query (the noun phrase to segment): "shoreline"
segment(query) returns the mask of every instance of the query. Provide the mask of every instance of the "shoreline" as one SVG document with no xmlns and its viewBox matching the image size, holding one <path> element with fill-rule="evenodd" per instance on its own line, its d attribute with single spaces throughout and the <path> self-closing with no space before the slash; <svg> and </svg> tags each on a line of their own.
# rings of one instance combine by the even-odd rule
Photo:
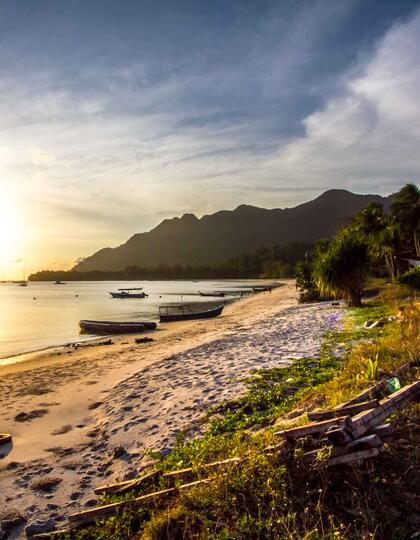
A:
<svg viewBox="0 0 420 540">
<path fill-rule="evenodd" d="M 169 452 L 178 434 L 194 425 L 211 406 L 239 395 L 244 390 L 243 380 L 252 368 L 267 368 L 289 364 L 294 358 L 317 354 L 325 331 L 333 325 L 331 314 L 335 310 L 329 302 L 302 306 L 297 304 L 294 280 L 269 293 L 260 293 L 227 306 L 222 316 L 206 321 L 192 321 L 163 325 L 159 331 L 143 333 L 154 338 L 153 342 L 137 345 L 133 344 L 135 336 L 119 336 L 113 345 L 84 347 L 61 354 L 48 352 L 28 361 L 0 367 L 0 418 L 2 429 L 13 435 L 13 447 L 10 453 L 0 461 L 0 485 L 4 494 L 6 507 L 18 508 L 27 520 L 54 518 L 59 528 L 61 518 L 74 511 L 92 504 L 92 489 L 97 485 L 118 479 L 128 479 L 149 462 L 148 451 Z M 43 493 L 33 487 L 40 476 L 54 477 L 58 482 L 51 492 Z M 115 451 L 120 446 L 124 451 L 119 457 Z"/>
<path fill-rule="evenodd" d="M 0 355 L 0 376 L 4 367 L 17 363 L 37 360 L 38 355 L 42 356 L 46 353 L 56 354 L 69 347 L 77 345 L 81 347 L 89 343 L 111 338 L 116 339 L 124 336 L 129 338 L 138 334 L 130 334 L 124 335 L 118 334 L 114 335 L 94 336 L 89 337 L 87 333 L 85 338 L 69 340 L 61 343 L 55 343 L 21 352 Z M 244 283 L 249 282 L 253 284 L 263 285 L 268 284 L 276 284 L 278 289 L 283 286 L 286 280 L 279 282 L 278 280 L 258 279 L 244 279 L 239 282 Z M 236 298 L 226 301 L 225 308 L 230 305 L 245 299 L 247 296 L 239 296 Z M 237 283 L 238 279 L 226 279 L 222 282 L 228 282 Z M 179 293 L 167 293 L 170 295 L 179 296 Z M 70 279 L 67 283 L 79 283 L 79 281 L 72 282 Z M 144 280 L 145 282 L 152 281 L 163 281 L 161 280 Z M 36 281 L 32 283 L 53 283 L 51 282 L 38 282 Z M 170 281 L 178 281 L 183 282 L 186 280 L 167 280 Z M 116 284 L 120 281 L 114 281 Z M 144 331 L 142 334 L 146 334 Z M 85 283 L 85 281 L 80 282 Z M 251 287 L 251 285 L 246 287 Z"/>
</svg>

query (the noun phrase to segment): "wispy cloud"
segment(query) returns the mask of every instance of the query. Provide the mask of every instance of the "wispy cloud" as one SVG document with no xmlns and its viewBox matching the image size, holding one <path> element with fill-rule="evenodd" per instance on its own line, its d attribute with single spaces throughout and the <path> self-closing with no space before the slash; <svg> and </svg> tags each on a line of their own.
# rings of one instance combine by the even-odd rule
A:
<svg viewBox="0 0 420 540">
<path fill-rule="evenodd" d="M 53 246 L 71 261 L 99 247 L 120 242 L 132 234 L 149 228 L 174 213 L 192 212 L 202 214 L 247 203 L 269 207 L 294 205 L 330 187 L 345 187 L 355 190 L 388 193 L 407 181 L 415 181 L 420 172 L 419 142 L 419 100 L 420 14 L 392 23 L 394 12 L 387 19 L 379 6 L 369 17 L 359 0 L 331 1 L 267 3 L 263 5 L 237 3 L 201 15 L 191 3 L 191 20 L 175 11 L 166 20 L 161 13 L 143 11 L 137 28 L 127 20 L 121 29 L 112 17 L 96 25 L 97 11 L 83 3 L 83 22 L 79 13 L 68 13 L 45 35 L 43 48 L 31 36 L 29 19 L 20 40 L 7 30 L 0 52 L 0 182 L 24 202 L 29 222 L 42 238 L 44 251 Z M 151 32 L 151 20 L 161 22 L 160 31 Z M 59 230 L 66 239 L 59 248 Z"/>
</svg>

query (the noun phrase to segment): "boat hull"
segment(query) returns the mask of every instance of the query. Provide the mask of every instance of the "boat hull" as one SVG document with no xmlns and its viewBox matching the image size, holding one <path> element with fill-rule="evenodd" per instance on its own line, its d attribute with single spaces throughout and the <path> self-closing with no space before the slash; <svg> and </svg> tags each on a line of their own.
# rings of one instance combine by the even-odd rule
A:
<svg viewBox="0 0 420 540">
<path fill-rule="evenodd" d="M 169 322 L 191 320 L 204 319 L 213 318 L 221 314 L 223 310 L 224 306 L 219 306 L 219 307 L 209 310 L 202 312 L 177 313 L 171 314 L 160 314 L 160 322 Z"/>
<path fill-rule="evenodd" d="M 155 322 L 129 322 L 107 321 L 82 320 L 78 322 L 82 331 L 87 333 L 102 334 L 118 334 L 139 333 L 148 330 L 155 330 L 157 326 Z"/>
<path fill-rule="evenodd" d="M 110 292 L 110 294 L 112 297 L 113 298 L 120 298 L 127 299 L 132 298 L 141 299 L 147 297 L 147 294 L 145 293 L 128 294 L 117 292 Z"/>
</svg>

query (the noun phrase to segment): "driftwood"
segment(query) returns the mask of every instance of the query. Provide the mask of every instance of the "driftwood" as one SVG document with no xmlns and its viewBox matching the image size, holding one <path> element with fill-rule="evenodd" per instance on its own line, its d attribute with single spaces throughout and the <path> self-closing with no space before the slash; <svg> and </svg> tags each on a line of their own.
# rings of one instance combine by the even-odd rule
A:
<svg viewBox="0 0 420 540">
<path fill-rule="evenodd" d="M 135 506 L 138 506 L 149 501 L 167 497 L 169 495 L 179 491 L 177 488 L 171 488 L 141 496 L 136 498 L 97 507 L 72 514 L 68 518 L 69 522 L 73 524 L 82 524 L 91 523 L 98 519 L 103 519 L 115 513 L 116 511 Z"/>
<path fill-rule="evenodd" d="M 288 440 L 292 440 L 309 435 L 318 434 L 327 431 L 330 427 L 335 426 L 346 426 L 352 419 L 348 416 L 341 417 L 319 422 L 312 423 L 302 426 L 274 433 L 275 437 L 283 437 Z"/>
<path fill-rule="evenodd" d="M 224 460 L 202 465 L 201 467 L 195 468 L 190 467 L 165 473 L 158 471 L 154 471 L 137 478 L 131 480 L 100 486 L 93 491 L 97 494 L 108 494 L 112 493 L 120 495 L 126 493 L 135 489 L 148 481 L 152 481 L 158 478 L 162 478 L 169 484 L 174 481 L 179 479 L 184 481 L 194 477 L 201 472 L 222 468 L 225 466 L 237 464 L 246 458 L 235 457 Z"/>
<path fill-rule="evenodd" d="M 68 518 L 69 522 L 74 525 L 82 525 L 91 523 L 98 519 L 103 519 L 109 517 L 119 510 L 140 506 L 144 503 L 154 500 L 164 499 L 168 496 L 173 495 L 185 490 L 193 488 L 198 486 L 207 484 L 220 476 L 218 475 L 189 483 L 155 492 L 131 499 L 119 502 L 101 506 L 71 514 Z"/>
<path fill-rule="evenodd" d="M 365 402 L 350 404 L 343 404 L 331 410 L 323 411 L 315 411 L 307 413 L 310 420 L 317 421 L 325 420 L 339 416 L 343 416 L 347 415 L 352 416 L 364 410 L 371 409 L 380 405 L 378 400 L 365 401 Z"/>
<path fill-rule="evenodd" d="M 151 481 L 156 479 L 161 475 L 161 471 L 152 471 L 137 478 L 130 480 L 109 484 L 100 486 L 94 489 L 95 494 L 112 494 L 110 493 L 122 494 L 131 490 L 135 488 L 148 481 Z"/>
</svg>

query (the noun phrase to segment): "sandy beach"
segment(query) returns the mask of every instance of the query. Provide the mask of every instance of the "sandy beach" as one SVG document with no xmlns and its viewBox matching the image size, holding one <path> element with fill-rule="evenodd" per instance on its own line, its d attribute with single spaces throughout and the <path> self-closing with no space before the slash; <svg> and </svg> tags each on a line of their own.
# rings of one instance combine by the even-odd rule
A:
<svg viewBox="0 0 420 540">
<path fill-rule="evenodd" d="M 46 351 L 28 356 L 25 362 L 0 367 L 0 431 L 11 433 L 13 437 L 13 448 L 3 447 L 0 451 L 11 450 L 0 461 L 0 489 L 4 511 L 18 509 L 26 523 L 14 530 L 10 538 L 24 537 L 24 528 L 36 519 L 43 521 L 52 518 L 59 529 L 66 516 L 80 508 L 95 504 L 93 488 L 113 480 L 133 477 L 150 459 L 147 450 L 169 453 L 178 433 L 192 426 L 210 406 L 240 394 L 244 387 L 243 380 L 253 368 L 266 368 L 288 364 L 296 357 L 317 355 L 325 331 L 335 326 L 337 308 L 328 303 L 297 305 L 294 281 L 287 281 L 284 286 L 269 293 L 256 294 L 226 307 L 221 317 L 212 320 L 165 324 L 149 335 L 154 341 L 136 345 L 134 336 L 114 338 L 111 345 L 71 347 Z M 125 449 L 124 453 L 114 451 L 120 445 Z"/>
</svg>

